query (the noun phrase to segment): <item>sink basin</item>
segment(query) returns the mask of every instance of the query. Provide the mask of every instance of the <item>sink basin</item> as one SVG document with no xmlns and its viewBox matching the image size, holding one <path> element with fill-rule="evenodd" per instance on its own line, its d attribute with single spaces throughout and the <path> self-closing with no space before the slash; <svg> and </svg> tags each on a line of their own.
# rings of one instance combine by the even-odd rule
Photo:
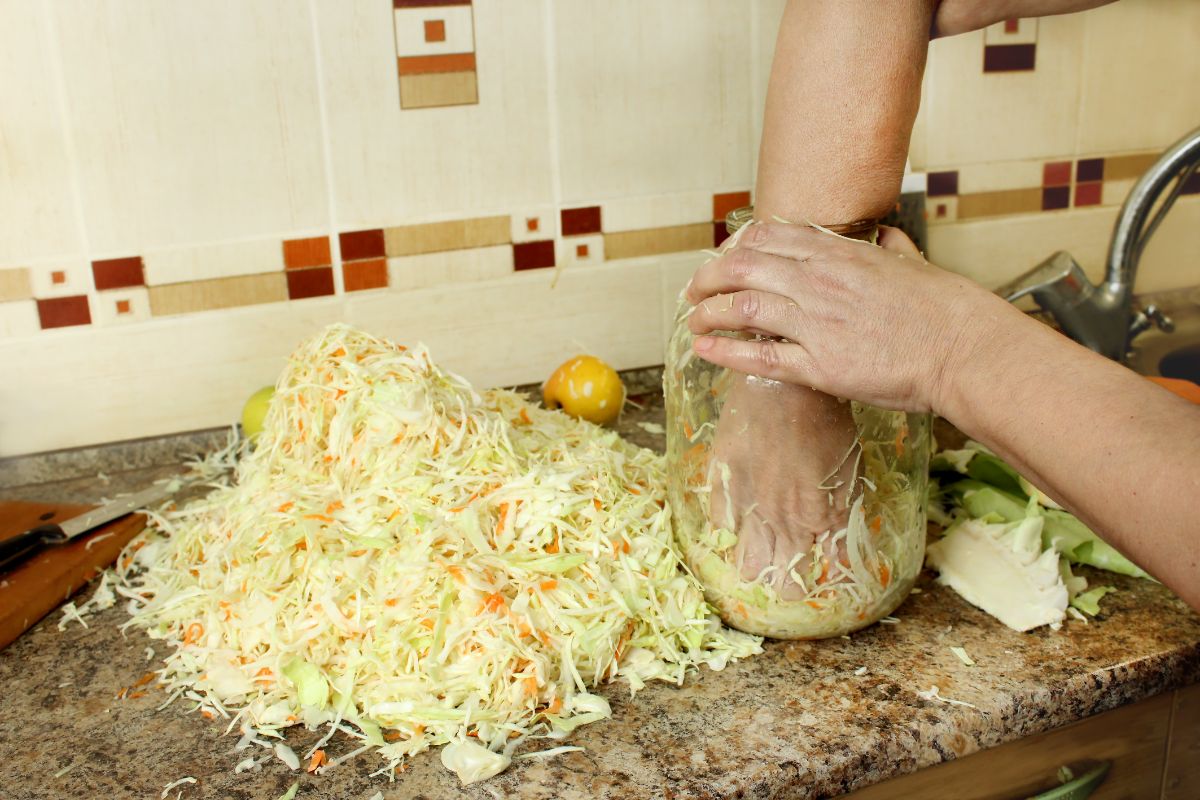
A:
<svg viewBox="0 0 1200 800">
<path fill-rule="evenodd" d="M 1175 323 L 1175 331 L 1169 334 L 1153 329 L 1139 336 L 1135 341 L 1129 366 L 1141 374 L 1182 379 L 1200 383 L 1200 290 L 1193 290 L 1186 299 L 1166 311 Z"/>
</svg>

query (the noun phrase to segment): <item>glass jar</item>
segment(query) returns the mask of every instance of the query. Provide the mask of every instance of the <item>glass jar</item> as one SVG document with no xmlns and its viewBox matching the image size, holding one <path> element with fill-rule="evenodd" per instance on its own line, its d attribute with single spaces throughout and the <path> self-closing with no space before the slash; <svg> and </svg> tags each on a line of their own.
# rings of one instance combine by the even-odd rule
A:
<svg viewBox="0 0 1200 800">
<path fill-rule="evenodd" d="M 884 410 L 856 402 L 842 401 L 802 388 L 730 372 L 694 355 L 687 319 L 691 306 L 681 295 L 664 371 L 667 430 L 668 487 L 677 540 L 688 566 L 705 587 L 706 597 L 727 624 L 745 631 L 775 638 L 808 639 L 835 637 L 869 625 L 893 612 L 909 593 L 923 564 L 931 416 Z M 791 427 L 782 437 L 760 430 L 748 437 L 740 421 L 756 414 L 753 404 L 786 404 L 796 401 L 813 411 L 804 418 L 784 418 Z M 720 454 L 755 448 L 737 437 L 767 442 L 755 456 L 774 465 L 766 485 L 754 485 L 759 476 L 753 467 L 733 471 Z M 801 551 L 786 563 L 762 564 L 762 529 L 772 530 L 772 540 Z M 791 467 L 821 458 L 832 468 L 817 479 L 810 465 Z M 730 214 L 730 233 L 751 216 L 744 209 Z M 809 503 L 808 510 L 779 502 L 781 496 Z M 801 453 L 805 441 L 812 442 L 812 453 Z M 780 493 L 780 472 L 788 486 Z"/>
</svg>

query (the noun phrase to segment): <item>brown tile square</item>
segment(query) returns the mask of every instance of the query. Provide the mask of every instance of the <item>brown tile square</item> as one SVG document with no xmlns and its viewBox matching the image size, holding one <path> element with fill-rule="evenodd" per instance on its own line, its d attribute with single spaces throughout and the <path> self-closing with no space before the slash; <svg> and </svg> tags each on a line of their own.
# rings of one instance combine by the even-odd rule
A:
<svg viewBox="0 0 1200 800">
<path fill-rule="evenodd" d="M 538 217 L 530 217 L 525 220 L 526 232 L 537 232 L 540 227 L 540 222 Z"/>
<path fill-rule="evenodd" d="M 0 269 L 0 302 L 29 299 L 33 296 L 30 270 L 26 268 Z M 65 282 L 65 273 L 63 281 Z"/>
<path fill-rule="evenodd" d="M 120 299 L 115 302 L 116 313 L 120 315 L 131 313 L 131 302 L 127 299 Z"/>
<path fill-rule="evenodd" d="M 1104 158 L 1079 159 L 1076 164 L 1076 174 L 1075 178 L 1076 182 L 1084 182 L 1101 181 L 1104 177 Z"/>
<path fill-rule="evenodd" d="M 601 232 L 601 210 L 599 206 L 593 206 L 569 209 L 562 209 L 561 214 L 561 224 L 562 234 L 566 236 L 597 233 Z"/>
<path fill-rule="evenodd" d="M 1037 212 L 1042 209 L 1042 189 L 1035 187 L 1025 189 L 1002 190 L 958 195 L 956 217 L 959 220 L 973 218 Z"/>
<path fill-rule="evenodd" d="M 476 58 L 474 53 L 454 53 L 448 54 L 413 56 L 398 56 L 398 70 L 401 75 L 408 76 L 427 74 L 466 72 L 476 72 Z"/>
<path fill-rule="evenodd" d="M 718 193 L 713 195 L 713 221 L 723 223 L 728 213 L 736 209 L 750 205 L 750 191 L 741 191 L 740 192 Z"/>
<path fill-rule="evenodd" d="M 104 290 L 144 285 L 144 275 L 142 258 L 135 256 L 123 258 L 93 261 L 92 268 L 95 286 L 97 290 Z"/>
<path fill-rule="evenodd" d="M 1004 21 L 1004 32 L 1007 34 L 1016 34 L 1019 30 L 1019 19 L 1008 19 Z"/>
<path fill-rule="evenodd" d="M 51 273 L 51 283 L 55 285 L 62 285 L 66 283 L 66 273 L 62 270 L 53 270 Z"/>
<path fill-rule="evenodd" d="M 386 256 L 384 233 L 382 228 L 350 232 L 339 233 L 339 239 L 342 261 L 350 261 L 381 257 Z"/>
<path fill-rule="evenodd" d="M 1021 44 L 985 45 L 984 50 L 983 72 L 991 72 L 1028 71 L 1035 69 L 1036 53 L 1036 44 Z"/>
<path fill-rule="evenodd" d="M 440 19 L 424 20 L 424 40 L 428 43 L 442 42 L 446 41 L 445 21 Z"/>
<path fill-rule="evenodd" d="M 587 258 L 589 254 L 589 246 L 586 244 L 577 244 L 575 250 L 577 258 Z"/>
<path fill-rule="evenodd" d="M 323 266 L 328 266 L 332 264 L 330 242 L 328 237 L 314 237 L 283 241 L 283 254 L 286 269 L 296 269 Z"/>
<path fill-rule="evenodd" d="M 288 296 L 291 300 L 332 295 L 334 291 L 333 271 L 331 267 L 318 267 L 298 270 L 290 270 L 286 271 Z"/>
<path fill-rule="evenodd" d="M 1055 187 L 1044 187 L 1042 190 L 1042 211 L 1065 209 L 1069 207 L 1070 193 L 1070 186 L 1057 186 Z"/>
<path fill-rule="evenodd" d="M 936 206 L 936 218 L 945 218 L 947 214 L 947 207 L 945 203 L 938 203 Z"/>
<path fill-rule="evenodd" d="M 91 324 L 90 310 L 87 296 L 77 296 L 48 299 L 40 299 L 36 301 L 41 328 L 46 329 Z"/>
<path fill-rule="evenodd" d="M 730 235 L 724 221 L 713 221 L 713 247 L 720 247 L 723 243 Z"/>
<path fill-rule="evenodd" d="M 344 288 L 348 292 L 384 288 L 388 286 L 387 262 L 385 258 L 377 258 L 359 261 L 347 262 L 342 264 Z"/>
<path fill-rule="evenodd" d="M 1161 154 L 1157 152 L 1117 156 L 1110 156 L 1105 159 L 1104 173 L 1107 179 L 1112 181 L 1138 178 L 1156 162 Z"/>
<path fill-rule="evenodd" d="M 1070 184 L 1071 170 L 1071 162 L 1067 161 L 1061 161 L 1057 162 L 1048 162 L 1043 165 L 1043 187 L 1056 186 L 1064 186 Z"/>
<path fill-rule="evenodd" d="M 927 184 L 926 193 L 928 197 L 958 195 L 958 170 L 947 171 L 931 172 L 927 174 Z"/>
<path fill-rule="evenodd" d="M 555 266 L 555 255 L 554 242 L 550 240 L 513 244 L 514 270 L 525 270 L 551 267 Z"/>
<path fill-rule="evenodd" d="M 1101 205 L 1103 183 L 1099 181 L 1079 183 L 1075 185 L 1075 201 L 1074 203 L 1075 207 Z"/>
</svg>

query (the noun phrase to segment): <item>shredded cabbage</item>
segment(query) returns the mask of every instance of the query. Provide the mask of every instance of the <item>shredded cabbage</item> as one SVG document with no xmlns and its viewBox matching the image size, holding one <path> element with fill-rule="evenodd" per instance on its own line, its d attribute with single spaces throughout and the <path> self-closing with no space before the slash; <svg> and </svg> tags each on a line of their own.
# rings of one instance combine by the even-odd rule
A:
<svg viewBox="0 0 1200 800">
<path fill-rule="evenodd" d="M 331 725 L 376 748 L 392 768 L 433 745 L 449 744 L 442 759 L 466 781 L 493 775 L 508 763 L 514 743 L 530 736 L 562 737 L 579 725 L 611 716 L 607 702 L 587 690 L 622 677 L 633 692 L 653 678 L 681 683 L 688 670 L 762 652 L 759 638 L 723 628 L 674 548 L 662 457 L 622 441 L 616 433 L 533 406 L 511 390 L 476 393 L 464 380 L 435 366 L 424 347 L 409 349 L 337 324 L 306 341 L 290 357 L 253 450 L 242 442 L 200 466 L 212 472 L 235 463 L 236 477 L 183 508 L 152 514 L 150 529 L 126 548 L 117 592 L 131 599 L 131 622 L 173 647 L 160 674 L 170 691 L 243 728 L 243 741 L 264 744 L 292 724 Z"/>
</svg>

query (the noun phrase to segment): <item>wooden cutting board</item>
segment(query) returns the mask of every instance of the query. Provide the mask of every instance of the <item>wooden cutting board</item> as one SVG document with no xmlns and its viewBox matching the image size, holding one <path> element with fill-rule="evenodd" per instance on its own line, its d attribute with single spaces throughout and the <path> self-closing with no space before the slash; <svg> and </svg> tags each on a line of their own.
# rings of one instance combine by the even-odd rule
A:
<svg viewBox="0 0 1200 800">
<path fill-rule="evenodd" d="M 0 649 L 5 647 L 54 608 L 68 599 L 101 570 L 114 562 L 122 549 L 146 524 L 142 514 L 131 514 L 101 527 L 65 545 L 47 548 L 12 571 L 0 574 Z M 90 506 L 9 501 L 0 501 L 0 540 L 7 539 L 45 522 L 61 522 L 89 510 Z"/>
</svg>

